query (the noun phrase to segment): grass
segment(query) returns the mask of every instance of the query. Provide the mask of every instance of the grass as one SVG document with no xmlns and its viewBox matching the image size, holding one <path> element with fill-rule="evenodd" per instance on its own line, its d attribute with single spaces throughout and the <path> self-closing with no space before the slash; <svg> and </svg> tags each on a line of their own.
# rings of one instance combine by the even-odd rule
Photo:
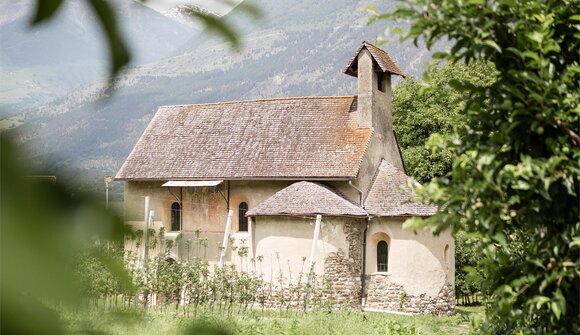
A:
<svg viewBox="0 0 580 335">
<path fill-rule="evenodd" d="M 171 307 L 164 311 L 153 309 L 145 313 L 139 310 L 93 308 L 85 313 L 71 313 L 65 314 L 64 320 L 69 330 L 74 333 L 93 332 L 102 332 L 110 334 L 198 334 L 202 335 L 211 334 L 314 334 L 318 335 L 333 334 L 388 334 L 397 335 L 420 334 L 424 335 L 437 334 L 467 334 L 470 326 L 470 319 L 483 313 L 482 307 L 458 307 L 456 315 L 449 317 L 395 315 L 382 313 L 363 313 L 359 311 L 313 311 L 306 314 L 300 312 L 267 310 L 263 312 L 258 310 L 250 311 L 243 315 L 227 316 L 213 314 L 208 311 L 200 311 L 195 319 L 177 315 Z"/>
</svg>

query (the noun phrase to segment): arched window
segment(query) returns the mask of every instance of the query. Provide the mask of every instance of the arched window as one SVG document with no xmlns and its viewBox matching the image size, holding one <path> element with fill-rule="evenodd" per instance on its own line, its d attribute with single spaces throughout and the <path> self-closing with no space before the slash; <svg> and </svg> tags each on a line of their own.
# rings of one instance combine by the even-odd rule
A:
<svg viewBox="0 0 580 335">
<path fill-rule="evenodd" d="M 377 245 L 377 271 L 380 272 L 388 272 L 388 245 L 386 241 L 379 241 Z"/>
<path fill-rule="evenodd" d="M 180 231 L 181 229 L 181 210 L 180 205 L 178 202 L 174 202 L 171 206 L 171 231 Z"/>
<path fill-rule="evenodd" d="M 248 231 L 248 219 L 245 215 L 248 210 L 248 206 L 247 203 L 243 202 L 239 204 L 239 224 L 238 231 Z"/>
</svg>

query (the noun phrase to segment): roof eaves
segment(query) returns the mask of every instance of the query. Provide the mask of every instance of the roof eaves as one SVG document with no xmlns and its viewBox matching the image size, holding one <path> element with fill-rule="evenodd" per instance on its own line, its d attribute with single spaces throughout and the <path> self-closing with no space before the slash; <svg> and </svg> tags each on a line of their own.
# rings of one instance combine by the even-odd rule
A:
<svg viewBox="0 0 580 335">
<path fill-rule="evenodd" d="M 357 176 L 341 176 L 335 177 L 319 176 L 315 177 L 307 176 L 280 176 L 270 177 L 258 176 L 236 177 L 227 176 L 219 177 L 181 177 L 177 178 L 173 177 L 153 178 L 135 178 L 124 176 L 126 177 L 118 177 L 119 173 L 114 179 L 116 181 L 144 181 L 142 182 L 167 181 L 171 180 L 178 181 L 191 181 L 214 180 L 243 180 L 254 181 L 267 180 L 274 181 L 278 180 L 285 181 L 347 181 Z"/>
<path fill-rule="evenodd" d="M 279 216 L 296 217 L 315 217 L 319 215 L 327 217 L 341 217 L 360 218 L 364 218 L 368 217 L 368 213 L 358 215 L 350 214 L 336 214 L 314 213 L 258 213 L 248 214 L 247 212 L 246 216 L 249 217 Z"/>
<path fill-rule="evenodd" d="M 434 215 L 434 213 L 430 214 L 421 213 L 421 214 L 398 213 L 378 212 L 369 211 L 369 214 L 371 218 L 389 217 L 392 218 L 401 218 L 422 217 L 429 217 L 433 215 Z"/>
<path fill-rule="evenodd" d="M 149 123 L 147 127 L 143 132 L 140 137 L 136 144 L 133 147 L 130 154 L 129 154 L 119 170 L 115 176 L 114 180 L 117 181 L 125 180 L 126 177 L 122 177 L 123 174 L 126 167 L 129 163 L 136 150 L 141 142 L 144 141 L 144 138 L 147 133 L 147 129 L 148 130 L 153 127 L 154 124 L 156 120 L 160 114 L 161 110 L 164 107 L 159 107 L 156 112 L 152 119 Z"/>
</svg>

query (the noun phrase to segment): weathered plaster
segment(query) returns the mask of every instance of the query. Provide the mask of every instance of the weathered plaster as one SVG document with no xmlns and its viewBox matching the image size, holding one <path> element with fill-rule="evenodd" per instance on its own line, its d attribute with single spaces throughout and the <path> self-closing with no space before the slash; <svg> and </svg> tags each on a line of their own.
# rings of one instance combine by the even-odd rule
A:
<svg viewBox="0 0 580 335">
<path fill-rule="evenodd" d="M 404 286 L 408 294 L 415 295 L 425 294 L 435 297 L 447 282 L 454 286 L 455 271 L 454 267 L 447 264 L 455 264 L 454 253 L 454 241 L 449 231 L 444 231 L 438 236 L 434 236 L 428 231 L 423 230 L 415 232 L 403 229 L 402 225 L 405 220 L 404 218 L 372 218 L 367 234 L 366 256 L 367 254 L 366 275 L 370 275 L 377 272 L 376 255 L 376 247 L 379 240 L 385 239 L 389 245 L 388 260 L 388 270 L 391 282 Z M 448 262 L 445 261 L 445 248 L 449 245 Z"/>
<path fill-rule="evenodd" d="M 271 217 L 260 217 L 254 225 L 255 233 L 255 256 L 263 256 L 262 270 L 266 280 L 276 280 L 280 273 L 288 280 L 291 276 L 294 280 L 300 272 L 307 273 L 314 232 L 315 218 Z M 323 217 L 320 235 L 316 250 L 314 272 L 321 277 L 324 273 L 325 259 L 333 253 L 341 252 L 346 254 L 347 259 L 350 247 L 344 227 L 347 222 L 356 222 L 355 219 L 328 217 Z"/>
</svg>

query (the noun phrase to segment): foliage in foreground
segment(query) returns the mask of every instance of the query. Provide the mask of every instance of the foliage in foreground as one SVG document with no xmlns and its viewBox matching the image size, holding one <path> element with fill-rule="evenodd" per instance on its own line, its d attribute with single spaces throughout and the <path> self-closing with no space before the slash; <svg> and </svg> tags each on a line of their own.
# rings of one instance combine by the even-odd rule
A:
<svg viewBox="0 0 580 335">
<path fill-rule="evenodd" d="M 65 309 L 79 304 L 82 290 L 71 270 L 71 255 L 88 252 L 109 272 L 114 275 L 120 286 L 129 292 L 132 286 L 128 274 L 124 269 L 121 261 L 97 250 L 90 250 L 86 247 L 96 238 L 120 241 L 128 232 L 120 220 L 89 196 L 78 194 L 72 197 L 70 191 L 59 185 L 35 178 L 26 178 L 8 138 L 0 133 L 0 198 L 0 227 L 1 231 L 0 238 L 0 334 L 61 334 L 63 330 L 58 314 L 50 306 L 57 303 Z"/>
<path fill-rule="evenodd" d="M 90 248 L 94 239 L 121 241 L 128 231 L 121 221 L 88 195 L 71 196 L 72 192 L 60 182 L 56 185 L 25 178 L 26 173 L 23 168 L 28 162 L 11 146 L 12 140 L 4 133 L 0 133 L 0 171 L 1 175 L 0 202 L 1 227 L 0 298 L 0 333 L 62 334 L 63 330 L 59 313 L 48 306 L 56 304 L 65 309 L 74 308 L 83 299 L 83 288 L 79 286 L 71 268 L 71 255 L 90 253 L 99 263 L 94 266 L 107 268 L 113 276 L 108 279 L 128 293 L 134 289 L 129 276 L 117 258 Z M 111 85 L 118 74 L 130 61 L 131 57 L 116 18 L 113 0 L 86 0 L 87 8 L 98 18 L 109 52 Z M 207 30 L 215 32 L 226 39 L 235 47 L 240 47 L 240 37 L 230 23 L 212 16 L 201 10 L 190 10 L 189 14 L 205 23 Z M 68 0 L 36 0 L 31 25 L 38 25 L 53 19 Z M 260 9 L 250 4 L 243 4 L 237 7 L 254 19 L 260 16 Z M 24 160 L 23 164 L 18 164 L 18 160 Z"/>
<path fill-rule="evenodd" d="M 474 61 L 491 62 L 498 72 L 497 80 L 487 88 L 478 87 L 463 81 L 454 82 L 468 96 L 464 111 L 467 121 L 461 136 L 453 135 L 434 143 L 437 148 L 450 151 L 456 157 L 448 177 L 435 179 L 421 190 L 441 208 L 436 215 L 426 220 L 413 220 L 407 225 L 416 228 L 430 226 L 436 232 L 452 226 L 455 231 L 464 230 L 478 236 L 481 243 L 484 269 L 483 292 L 487 296 L 486 321 L 480 325 L 479 332 L 499 334 L 565 334 L 580 333 L 578 320 L 580 288 L 579 188 L 580 184 L 579 85 L 580 16 L 577 12 L 580 2 L 575 0 L 498 0 L 494 1 L 406 0 L 407 4 L 399 7 L 389 14 L 377 15 L 372 19 L 389 18 L 411 20 L 411 28 L 405 38 L 425 41 L 428 47 L 443 39 L 451 40 L 453 46 L 449 52 L 437 53 L 438 57 L 469 64 Z"/>
</svg>

